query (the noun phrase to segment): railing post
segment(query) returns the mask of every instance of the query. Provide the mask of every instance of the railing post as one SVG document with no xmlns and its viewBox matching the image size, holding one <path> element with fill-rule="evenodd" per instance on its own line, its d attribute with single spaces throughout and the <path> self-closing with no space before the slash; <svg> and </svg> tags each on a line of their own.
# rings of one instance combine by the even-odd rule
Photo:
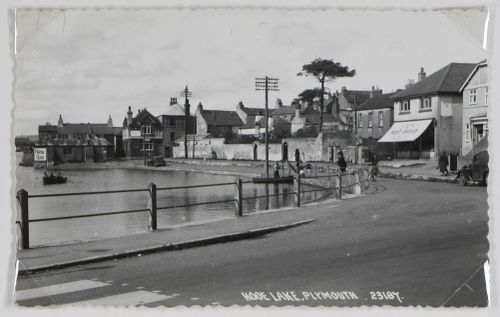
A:
<svg viewBox="0 0 500 317">
<path fill-rule="evenodd" d="M 149 184 L 150 202 L 150 222 L 151 230 L 153 231 L 157 230 L 157 188 L 156 184 L 152 183 Z"/>
<path fill-rule="evenodd" d="M 354 183 L 353 190 L 354 194 L 359 195 L 361 195 L 361 185 L 360 181 L 359 172 L 360 171 L 356 170 L 354 172 Z"/>
<path fill-rule="evenodd" d="M 242 216 L 243 210 L 243 202 L 242 185 L 242 181 L 240 177 L 236 182 L 236 186 L 235 205 L 236 206 L 235 213 L 237 217 L 238 217 Z"/>
<path fill-rule="evenodd" d="M 294 182 L 295 194 L 296 192 L 295 198 L 296 206 L 299 207 L 300 207 L 301 203 L 301 188 L 300 173 L 297 173 L 295 177 L 294 178 Z"/>
<path fill-rule="evenodd" d="M 28 193 L 25 189 L 18 190 L 17 196 L 20 202 L 21 214 L 20 224 L 21 228 L 21 249 L 29 249 L 29 218 L 28 197 Z"/>
<path fill-rule="evenodd" d="M 338 172 L 337 170 L 338 184 L 338 197 L 340 201 L 342 198 L 342 173 L 339 168 Z"/>
</svg>

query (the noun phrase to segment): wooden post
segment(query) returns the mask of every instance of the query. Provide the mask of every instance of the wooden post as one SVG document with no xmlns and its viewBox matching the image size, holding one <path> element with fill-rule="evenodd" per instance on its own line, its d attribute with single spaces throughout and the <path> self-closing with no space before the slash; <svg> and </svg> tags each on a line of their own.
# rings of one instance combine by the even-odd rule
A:
<svg viewBox="0 0 500 317">
<path fill-rule="evenodd" d="M 21 214 L 20 224 L 21 228 L 21 249 L 29 249 L 29 218 L 28 197 L 28 193 L 25 189 L 18 190 L 17 196 L 20 202 Z"/>
<path fill-rule="evenodd" d="M 342 173 L 339 168 L 337 175 L 338 179 L 338 197 L 340 201 L 342 198 Z"/>
<path fill-rule="evenodd" d="M 294 182 L 295 194 L 296 192 L 295 198 L 296 206 L 299 207 L 300 207 L 301 203 L 301 188 L 300 173 L 296 173 L 298 174 L 294 177 Z"/>
<path fill-rule="evenodd" d="M 150 222 L 152 232 L 157 230 L 157 187 L 154 183 L 150 183 L 149 187 L 150 199 L 150 213 L 151 217 Z"/>
<path fill-rule="evenodd" d="M 242 201 L 243 196 L 242 193 L 242 181 L 240 177 L 236 182 L 235 205 L 236 206 L 235 213 L 237 217 L 243 216 L 242 215 L 243 210 Z"/>
</svg>

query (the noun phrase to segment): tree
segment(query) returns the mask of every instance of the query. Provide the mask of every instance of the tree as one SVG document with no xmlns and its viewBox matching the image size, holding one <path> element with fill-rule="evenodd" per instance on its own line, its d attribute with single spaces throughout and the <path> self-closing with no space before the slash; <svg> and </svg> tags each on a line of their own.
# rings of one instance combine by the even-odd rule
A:
<svg viewBox="0 0 500 317">
<path fill-rule="evenodd" d="M 321 88 L 314 88 L 312 89 L 306 89 L 301 93 L 298 95 L 299 99 L 299 100 L 304 101 L 308 103 L 312 103 L 315 98 L 320 97 L 322 92 Z"/>
<path fill-rule="evenodd" d="M 308 64 L 303 65 L 302 71 L 297 74 L 299 76 L 308 76 L 308 75 L 316 77 L 321 84 L 320 97 L 320 118 L 319 131 L 323 130 L 322 129 L 323 118 L 324 100 L 324 85 L 325 81 L 332 81 L 337 78 L 342 77 L 353 77 L 356 73 L 355 69 L 350 71 L 348 66 L 344 66 L 339 63 L 332 60 L 327 60 L 318 58 Z"/>
</svg>

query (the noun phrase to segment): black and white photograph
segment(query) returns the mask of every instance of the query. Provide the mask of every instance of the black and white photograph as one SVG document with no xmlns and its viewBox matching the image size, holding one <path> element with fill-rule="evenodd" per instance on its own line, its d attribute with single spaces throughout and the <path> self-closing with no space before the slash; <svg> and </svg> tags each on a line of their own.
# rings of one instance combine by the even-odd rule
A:
<svg viewBox="0 0 500 317">
<path fill-rule="evenodd" d="M 490 136 L 492 99 L 491 70 L 493 9 L 489 5 L 411 9 L 404 8 L 348 7 L 323 9 L 144 7 L 11 7 L 12 105 L 12 223 L 15 265 L 12 303 L 17 307 L 227 307 L 232 305 L 258 307 L 399 307 L 484 308 L 490 306 L 490 199 L 495 185 L 490 176 Z"/>
</svg>

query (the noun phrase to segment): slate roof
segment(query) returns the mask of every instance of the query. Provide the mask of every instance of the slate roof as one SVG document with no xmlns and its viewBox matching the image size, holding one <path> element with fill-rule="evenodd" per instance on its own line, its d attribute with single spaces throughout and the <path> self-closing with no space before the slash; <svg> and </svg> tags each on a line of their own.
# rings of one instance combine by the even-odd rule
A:
<svg viewBox="0 0 500 317">
<path fill-rule="evenodd" d="M 254 116 L 260 113 L 264 114 L 265 109 L 263 108 L 252 108 L 242 107 L 241 109 L 248 115 Z M 271 112 L 270 110 L 269 112 Z"/>
<path fill-rule="evenodd" d="M 414 84 L 408 88 L 397 93 L 390 98 L 394 99 L 398 99 L 410 97 L 414 97 L 431 94 L 440 94 L 444 93 L 453 94 L 459 94 L 460 88 L 466 80 L 477 64 L 469 63 L 451 63 L 433 73 L 422 80 Z"/>
<path fill-rule="evenodd" d="M 294 115 L 297 108 L 295 105 L 292 105 L 288 106 L 282 106 L 271 110 L 270 116 L 280 116 Z"/>
<path fill-rule="evenodd" d="M 46 138 L 36 145 L 38 145 L 68 146 L 111 146 L 112 143 L 101 137 L 97 137 L 93 134 L 91 134 L 90 137 L 82 137 L 60 138 Z"/>
<path fill-rule="evenodd" d="M 180 105 L 181 104 L 175 103 L 177 104 L 169 105 L 166 110 L 162 115 L 169 116 L 185 116 L 185 111 L 184 106 Z"/>
<path fill-rule="evenodd" d="M 320 119 L 320 114 L 321 113 L 317 112 L 316 113 L 312 113 L 304 115 L 302 115 L 306 120 L 307 123 L 319 123 Z M 331 122 L 332 123 L 339 122 L 337 123 L 342 123 L 342 122 L 337 116 L 327 113 L 323 113 L 323 123 Z"/>
<path fill-rule="evenodd" d="M 394 95 L 394 94 L 398 92 L 390 92 L 392 93 L 382 94 L 377 94 L 363 103 L 357 107 L 357 110 L 369 110 L 378 109 L 389 108 L 393 108 L 394 104 L 394 102 L 390 97 Z"/>
<path fill-rule="evenodd" d="M 236 111 L 214 110 L 202 110 L 201 113 L 202 117 L 204 118 L 208 125 L 223 126 L 241 126 L 244 124 Z"/>
<path fill-rule="evenodd" d="M 355 100 L 358 105 L 359 105 L 363 103 L 370 98 L 371 91 L 353 90 L 342 90 L 341 92 L 346 99 L 350 104 L 354 104 Z"/>
<path fill-rule="evenodd" d="M 44 132 L 48 133 L 50 132 L 60 134 L 88 134 L 92 133 L 97 135 L 110 134 L 115 134 L 115 127 L 109 127 L 106 122 L 102 124 L 96 123 L 65 123 L 62 128 L 55 125 L 39 125 L 39 133 Z"/>
</svg>

